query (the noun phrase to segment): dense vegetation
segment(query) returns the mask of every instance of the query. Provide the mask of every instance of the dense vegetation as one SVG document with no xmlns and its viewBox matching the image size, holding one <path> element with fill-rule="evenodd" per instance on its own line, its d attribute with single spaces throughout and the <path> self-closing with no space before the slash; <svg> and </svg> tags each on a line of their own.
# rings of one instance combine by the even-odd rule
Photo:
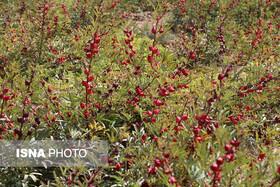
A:
<svg viewBox="0 0 280 187">
<path fill-rule="evenodd" d="M 76 186 L 261 186 L 276 186 L 280 180 L 280 121 L 279 117 L 280 109 L 280 62 L 279 57 L 280 1 L 274 0 L 194 0 L 190 1 L 180 0 L 137 1 L 133 0 L 42 0 L 38 1 L 28 0 L 19 1 L 2 0 L 0 4 L 0 100 L 1 104 L 0 139 L 16 140 L 43 139 L 65 140 L 69 139 L 108 140 L 110 147 L 108 155 L 108 166 L 97 168 L 82 167 L 78 168 L 0 168 L 0 181 L 3 186 L 39 185 Z"/>
</svg>

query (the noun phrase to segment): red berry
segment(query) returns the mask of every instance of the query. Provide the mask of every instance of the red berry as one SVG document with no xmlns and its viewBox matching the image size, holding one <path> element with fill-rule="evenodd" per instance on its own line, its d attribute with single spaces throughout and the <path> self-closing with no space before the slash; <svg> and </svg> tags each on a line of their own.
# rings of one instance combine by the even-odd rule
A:
<svg viewBox="0 0 280 187">
<path fill-rule="evenodd" d="M 215 175 L 215 179 L 216 181 L 220 181 L 221 179 L 221 174 L 219 173 Z M 217 184 L 216 182 L 215 184 Z"/>
<path fill-rule="evenodd" d="M 141 136 L 143 137 L 141 138 L 143 143 L 147 138 L 147 136 L 145 134 Z"/>
<path fill-rule="evenodd" d="M 154 35 L 156 33 L 156 29 L 154 28 L 153 27 L 151 31 Z"/>
<path fill-rule="evenodd" d="M 179 123 L 181 122 L 181 117 L 176 117 L 176 122 Z"/>
<path fill-rule="evenodd" d="M 226 161 L 229 162 L 233 160 L 233 155 L 231 154 L 227 154 L 226 157 Z"/>
<path fill-rule="evenodd" d="M 99 50 L 98 49 L 94 49 L 93 52 L 94 54 L 98 54 L 99 52 Z"/>
<path fill-rule="evenodd" d="M 80 106 L 81 108 L 85 108 L 85 103 L 81 103 Z"/>
<path fill-rule="evenodd" d="M 118 162 L 115 166 L 116 170 L 120 170 L 121 168 L 121 166 Z"/>
<path fill-rule="evenodd" d="M 86 58 L 90 58 L 88 59 L 92 58 L 92 53 L 88 52 L 87 54 L 86 52 Z"/>
<path fill-rule="evenodd" d="M 218 168 L 218 164 L 217 163 L 213 163 L 210 167 L 212 171 L 216 172 Z"/>
<path fill-rule="evenodd" d="M 185 76 L 188 76 L 188 73 L 186 69 L 183 69 L 182 72 Z"/>
<path fill-rule="evenodd" d="M 87 86 L 87 81 L 85 80 L 83 80 L 82 83 L 83 86 Z"/>
<path fill-rule="evenodd" d="M 130 43 L 130 40 L 126 39 L 125 38 L 125 43 L 128 44 Z"/>
<path fill-rule="evenodd" d="M 91 86 L 90 82 L 89 84 L 88 82 L 86 85 L 87 88 L 90 88 Z"/>
<path fill-rule="evenodd" d="M 100 38 L 95 38 L 95 43 L 99 44 L 100 42 Z"/>
<path fill-rule="evenodd" d="M 215 128 L 219 128 L 219 123 L 215 122 L 214 124 Z"/>
<path fill-rule="evenodd" d="M 89 81 L 93 81 L 94 80 L 94 76 L 90 75 L 92 76 L 89 76 Z"/>
<path fill-rule="evenodd" d="M 199 134 L 200 132 L 200 131 L 199 127 L 195 126 L 193 129 L 193 131 L 195 134 Z"/>
<path fill-rule="evenodd" d="M 211 134 L 212 132 L 212 130 L 208 125 L 207 130 L 207 134 Z"/>
<path fill-rule="evenodd" d="M 180 129 L 181 128 L 177 125 L 175 125 L 174 129 L 177 133 Z"/>
<path fill-rule="evenodd" d="M 53 117 L 52 120 L 53 122 L 56 121 L 56 117 Z"/>
<path fill-rule="evenodd" d="M 174 184 L 178 181 L 172 176 L 170 178 L 169 176 L 168 182 Z"/>
<path fill-rule="evenodd" d="M 141 100 L 137 97 L 135 97 L 134 100 L 135 102 L 139 102 Z"/>
<path fill-rule="evenodd" d="M 164 104 L 159 100 L 157 100 L 156 103 L 157 106 L 160 106 Z"/>
<path fill-rule="evenodd" d="M 225 77 L 224 76 L 223 74 L 219 74 L 218 77 L 219 80 L 221 80 Z"/>
<path fill-rule="evenodd" d="M 154 48 L 153 51 L 154 54 L 160 54 L 158 49 L 156 48 Z"/>
<path fill-rule="evenodd" d="M 170 156 L 170 153 L 164 153 L 164 157 L 167 158 L 171 157 Z"/>
<path fill-rule="evenodd" d="M 159 114 L 160 110 L 158 109 L 156 109 L 153 111 L 155 115 Z"/>
<path fill-rule="evenodd" d="M 5 93 L 6 93 L 10 90 L 8 88 L 4 88 L 3 91 Z"/>
<path fill-rule="evenodd" d="M 89 95 L 93 93 L 91 89 L 87 89 L 87 94 Z"/>
<path fill-rule="evenodd" d="M 160 166 L 162 165 L 162 161 L 160 159 L 156 159 L 155 162 L 155 166 L 159 167 Z"/>
<path fill-rule="evenodd" d="M 195 59 L 196 57 L 193 53 L 190 57 L 191 59 Z"/>
<path fill-rule="evenodd" d="M 230 151 L 231 149 L 231 147 L 227 144 L 225 144 L 225 151 Z"/>
<path fill-rule="evenodd" d="M 183 121 L 185 121 L 189 118 L 188 117 L 187 115 L 182 115 L 182 117 L 181 117 Z"/>
<path fill-rule="evenodd" d="M 201 143 L 202 140 L 201 137 L 197 137 L 196 136 L 195 141 Z"/>
<path fill-rule="evenodd" d="M 216 162 L 219 166 L 223 164 L 223 158 L 219 157 L 216 161 Z"/>
<path fill-rule="evenodd" d="M 8 96 L 4 95 L 3 98 L 6 102 L 7 101 L 10 100 L 10 96 Z"/>
<path fill-rule="evenodd" d="M 172 92 L 176 91 L 175 90 L 173 87 L 169 87 L 169 91 Z"/>
<path fill-rule="evenodd" d="M 253 92 L 253 90 L 254 89 L 250 88 L 249 87 L 248 92 Z"/>
<path fill-rule="evenodd" d="M 90 71 L 86 68 L 84 71 L 85 74 L 87 75 L 89 72 Z"/>
<path fill-rule="evenodd" d="M 148 62 L 150 62 L 151 64 L 152 60 L 152 56 L 150 55 L 148 55 Z"/>
<path fill-rule="evenodd" d="M 264 153 L 260 153 L 258 157 L 259 158 L 262 160 L 266 155 Z"/>
</svg>

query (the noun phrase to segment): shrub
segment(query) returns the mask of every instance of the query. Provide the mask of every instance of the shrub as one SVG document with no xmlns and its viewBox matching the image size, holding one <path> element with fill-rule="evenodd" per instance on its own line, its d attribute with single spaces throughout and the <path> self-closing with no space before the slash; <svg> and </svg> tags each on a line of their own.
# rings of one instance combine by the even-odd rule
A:
<svg viewBox="0 0 280 187">
<path fill-rule="evenodd" d="M 41 185 L 74 186 L 242 186 L 259 186 L 276 185 L 279 180 L 279 74 L 279 1 L 269 1 L 258 3 L 251 1 L 152 1 L 148 3 L 153 12 L 153 22 L 143 30 L 132 24 L 129 3 L 144 3 L 140 1 L 101 1 L 89 0 L 79 1 L 47 1 L 35 2 L 26 0 L 21 2 L 1 2 L 1 51 L 0 55 L 1 109 L 1 125 L 0 138 L 12 140 L 45 139 L 64 140 L 68 139 L 101 140 L 109 140 L 108 166 L 97 168 L 90 167 L 45 169 L 39 168 L 1 168 L 1 181 L 2 185 L 19 184 L 35 186 Z M 172 47 L 165 47 L 171 34 L 175 37 Z"/>
</svg>

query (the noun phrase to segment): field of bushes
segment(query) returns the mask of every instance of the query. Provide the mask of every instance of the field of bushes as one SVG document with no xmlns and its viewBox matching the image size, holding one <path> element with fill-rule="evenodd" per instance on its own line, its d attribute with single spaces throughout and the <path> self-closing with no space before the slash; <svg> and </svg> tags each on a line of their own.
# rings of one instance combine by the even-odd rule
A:
<svg viewBox="0 0 280 187">
<path fill-rule="evenodd" d="M 141 187 L 176 186 L 228 186 L 280 186 L 280 38 L 280 0 L 154 0 L 148 1 L 136 0 L 1 0 L 0 8 L 0 140 L 107 140 L 109 145 L 108 165 L 104 167 L 65 167 L 51 168 L 29 167 L 0 167 L 0 186 L 82 186 L 87 187 L 102 186 L 137 186 Z"/>
</svg>

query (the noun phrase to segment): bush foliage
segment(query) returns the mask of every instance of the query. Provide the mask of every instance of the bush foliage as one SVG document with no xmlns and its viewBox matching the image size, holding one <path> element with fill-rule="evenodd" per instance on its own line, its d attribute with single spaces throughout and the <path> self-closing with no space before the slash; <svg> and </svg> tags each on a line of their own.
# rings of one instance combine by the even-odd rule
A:
<svg viewBox="0 0 280 187">
<path fill-rule="evenodd" d="M 2 185 L 55 186 L 230 186 L 276 186 L 280 180 L 280 154 L 279 145 L 280 121 L 279 116 L 280 91 L 279 56 L 280 2 L 276 0 L 262 1 L 228 0 L 159 1 L 87 0 L 46 0 L 38 1 L 25 0 L 21 1 L 2 1 L 0 12 L 1 37 L 0 44 L 1 121 L 0 138 L 9 140 L 50 139 L 58 140 L 75 139 L 108 140 L 110 146 L 108 166 L 101 168 L 0 168 Z M 134 17 L 151 11 L 151 18 L 142 28 Z"/>
</svg>

